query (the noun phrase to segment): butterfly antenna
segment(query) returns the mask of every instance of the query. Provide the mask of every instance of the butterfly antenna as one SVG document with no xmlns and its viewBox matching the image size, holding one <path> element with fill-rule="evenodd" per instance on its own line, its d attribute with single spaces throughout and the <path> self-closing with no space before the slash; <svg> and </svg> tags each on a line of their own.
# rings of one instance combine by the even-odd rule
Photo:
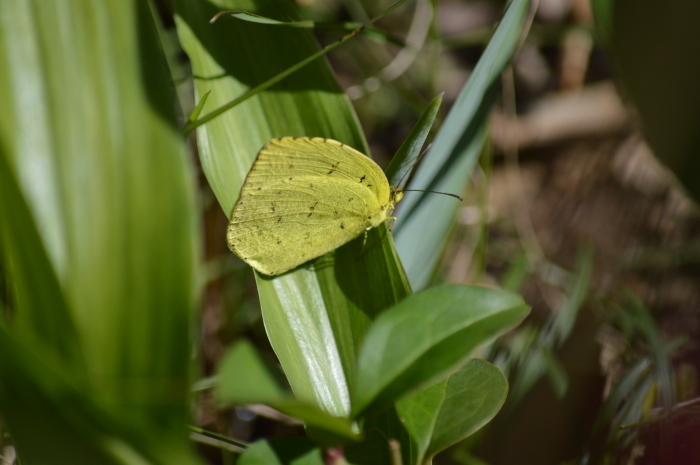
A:
<svg viewBox="0 0 700 465">
<path fill-rule="evenodd" d="M 455 194 L 435 191 L 429 190 L 419 190 L 409 189 L 411 190 L 404 189 L 406 190 L 402 190 L 402 192 L 420 192 L 433 193 L 445 195 L 453 197 L 459 199 L 461 202 L 464 199 L 460 196 Z"/>
<path fill-rule="evenodd" d="M 433 144 L 431 141 L 426 147 L 419 155 L 416 159 L 411 168 L 411 169 L 406 172 L 402 177 L 397 185 L 401 186 L 406 179 L 413 171 L 415 167 L 422 159 L 428 152 L 431 148 Z"/>
</svg>

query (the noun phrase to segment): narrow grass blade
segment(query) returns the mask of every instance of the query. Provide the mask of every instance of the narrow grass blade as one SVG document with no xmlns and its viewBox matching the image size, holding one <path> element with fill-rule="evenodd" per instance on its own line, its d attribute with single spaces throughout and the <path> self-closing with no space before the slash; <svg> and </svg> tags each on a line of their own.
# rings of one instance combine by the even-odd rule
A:
<svg viewBox="0 0 700 465">
<path fill-rule="evenodd" d="M 385 171 L 388 179 L 391 186 L 402 187 L 404 183 L 417 163 L 421 154 L 421 150 L 430 131 L 442 101 L 442 93 L 432 100 L 417 122 L 412 130 L 392 159 Z"/>
<path fill-rule="evenodd" d="M 487 132 L 487 117 L 494 101 L 501 72 L 508 63 L 517 46 L 530 5 L 529 0 L 513 0 L 508 6 L 501 22 L 434 140 L 432 148 L 425 161 L 419 168 L 411 181 L 410 188 L 432 190 L 457 194 L 463 193 L 484 144 Z M 414 288 L 420 289 L 426 286 L 433 274 L 451 229 L 459 204 L 448 200 L 441 196 L 417 193 L 406 197 L 398 206 L 396 217 L 400 218 L 395 229 L 396 243 L 407 273 Z"/>
</svg>

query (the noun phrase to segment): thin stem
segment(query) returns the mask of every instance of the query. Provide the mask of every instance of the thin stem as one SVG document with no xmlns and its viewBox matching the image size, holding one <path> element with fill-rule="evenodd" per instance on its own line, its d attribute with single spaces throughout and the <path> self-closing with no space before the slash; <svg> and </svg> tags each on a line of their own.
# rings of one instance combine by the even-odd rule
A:
<svg viewBox="0 0 700 465">
<path fill-rule="evenodd" d="M 340 45 L 363 31 L 363 29 L 387 15 L 408 0 L 398 0 L 397 2 L 369 21 L 358 28 L 350 32 L 335 42 L 319 50 L 313 54 L 264 82 L 250 89 L 237 98 L 200 118 L 194 121 L 189 122 L 183 127 L 183 131 L 186 135 L 196 128 L 204 124 L 241 103 L 250 98 L 259 92 L 272 86 Z"/>
<path fill-rule="evenodd" d="M 244 450 L 249 446 L 245 442 L 239 441 L 217 433 L 210 431 L 204 429 L 193 425 L 189 425 L 188 429 L 193 432 L 222 442 L 236 447 L 242 449 L 240 450 Z"/>
</svg>

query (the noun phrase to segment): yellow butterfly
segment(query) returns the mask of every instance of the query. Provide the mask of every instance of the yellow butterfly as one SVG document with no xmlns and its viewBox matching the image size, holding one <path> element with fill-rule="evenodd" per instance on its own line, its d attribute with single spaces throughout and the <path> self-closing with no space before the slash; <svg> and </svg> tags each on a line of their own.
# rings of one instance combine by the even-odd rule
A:
<svg viewBox="0 0 700 465">
<path fill-rule="evenodd" d="M 369 158 L 351 147 L 332 139 L 299 137 L 286 137 L 271 140 L 260 151 L 247 176 L 232 212 L 227 232 L 228 247 L 247 263 L 263 274 L 278 275 L 335 249 L 350 241 L 365 231 L 391 219 L 394 206 L 404 196 L 401 189 L 389 186 L 388 180 L 379 166 Z"/>
</svg>

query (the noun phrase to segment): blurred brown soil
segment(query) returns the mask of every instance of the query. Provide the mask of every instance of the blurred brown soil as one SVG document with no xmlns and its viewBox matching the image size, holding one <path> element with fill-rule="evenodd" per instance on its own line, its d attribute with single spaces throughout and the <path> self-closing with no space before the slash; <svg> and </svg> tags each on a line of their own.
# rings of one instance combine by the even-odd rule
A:
<svg viewBox="0 0 700 465">
<path fill-rule="evenodd" d="M 698 206 L 687 197 L 673 176 L 654 158 L 611 84 L 603 83 L 579 91 L 546 97 L 517 119 L 497 113 L 493 119 L 496 159 L 489 183 L 487 277 L 497 282 L 518 249 L 525 249 L 531 260 L 572 271 L 579 248 L 589 245 L 594 252 L 595 267 L 587 305 L 581 311 L 574 332 L 557 354 L 570 376 L 570 388 L 563 400 L 557 399 L 547 379 L 540 381 L 508 420 L 494 423 L 500 437 L 481 448 L 485 457 L 492 464 L 555 464 L 579 455 L 605 394 L 604 386 L 610 384 L 624 368 L 605 372 L 600 362 L 601 338 L 596 337 L 606 316 L 592 302 L 598 299 L 617 300 L 625 289 L 637 296 L 655 317 L 664 339 L 684 335 L 689 341 L 673 354 L 674 365 L 685 364 L 693 371 L 684 400 L 700 395 L 697 382 L 700 363 L 700 215 Z M 673 463 L 697 463 L 698 446 L 688 446 L 687 434 L 697 430 L 686 425 L 673 428 L 675 441 L 660 443 L 658 430 L 650 429 L 643 436 L 648 450 L 636 463 L 652 463 L 661 455 L 660 447 L 682 450 Z M 524 296 L 533 307 L 533 318 L 544 320 L 565 296 L 557 287 L 536 278 L 528 283 Z M 470 266 L 448 264 L 451 280 L 471 280 Z M 473 260 L 474 248 L 461 247 L 462 255 L 454 254 L 455 261 Z M 520 151 L 516 161 L 513 156 L 516 144 Z"/>
</svg>

